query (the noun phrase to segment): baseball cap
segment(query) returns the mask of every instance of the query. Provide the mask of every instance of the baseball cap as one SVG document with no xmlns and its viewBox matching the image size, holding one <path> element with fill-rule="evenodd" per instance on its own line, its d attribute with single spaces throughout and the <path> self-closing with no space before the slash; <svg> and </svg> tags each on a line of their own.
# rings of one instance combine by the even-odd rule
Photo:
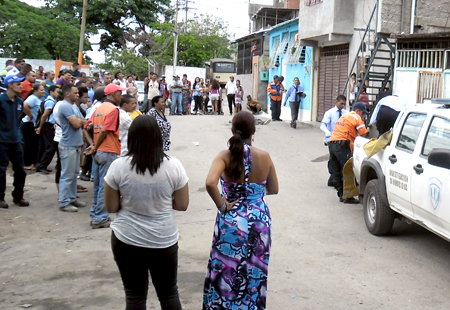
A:
<svg viewBox="0 0 450 310">
<path fill-rule="evenodd" d="M 120 91 L 127 90 L 129 89 L 116 84 L 111 83 L 107 85 L 104 90 L 105 94 L 105 95 L 109 95 L 117 91 Z"/>
<path fill-rule="evenodd" d="M 357 109 L 362 111 L 366 114 L 369 114 L 369 111 L 367 110 L 365 104 L 361 102 L 358 102 L 353 105 L 353 111 L 355 111 Z"/>
<path fill-rule="evenodd" d="M 24 76 L 20 76 L 14 75 L 16 76 L 10 75 L 5 78 L 3 83 L 4 83 L 5 86 L 7 86 L 11 83 L 17 82 L 21 82 L 25 80 L 25 78 Z"/>
</svg>

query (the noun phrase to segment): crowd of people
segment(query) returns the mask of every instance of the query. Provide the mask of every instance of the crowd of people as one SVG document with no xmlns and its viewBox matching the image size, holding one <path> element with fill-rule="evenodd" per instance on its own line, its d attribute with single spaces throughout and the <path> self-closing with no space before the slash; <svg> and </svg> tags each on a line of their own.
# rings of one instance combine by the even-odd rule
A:
<svg viewBox="0 0 450 310">
<path fill-rule="evenodd" d="M 35 70 L 21 59 L 15 59 L 13 69 L 8 67 L 2 80 L 5 91 L 0 94 L 0 208 L 8 208 L 5 198 L 7 167 L 11 161 L 13 172 L 13 203 L 24 208 L 31 204 L 23 197 L 27 170 L 48 175 L 52 172 L 49 167 L 56 153 L 55 180 L 58 191 L 58 210 L 65 212 L 76 212 L 87 204 L 77 200 L 77 193 L 87 189 L 78 185 L 78 179 L 94 181 L 92 205 L 90 209 L 90 226 L 95 229 L 112 227 L 111 243 L 113 255 L 121 275 L 126 297 L 126 309 L 145 309 L 150 272 L 162 309 L 181 309 L 177 286 L 178 232 L 173 211 L 185 211 L 189 204 L 188 177 L 180 161 L 166 153 L 170 148 L 171 125 L 165 114 L 165 99 L 172 98 L 172 113 L 186 113 L 185 98 L 192 95 L 195 103 L 194 115 L 207 113 L 202 96 L 207 95 L 213 103 L 213 113 L 223 113 L 219 107 L 221 86 L 215 80 L 209 88 L 196 78 L 192 89 L 184 76 L 179 84 L 177 76 L 174 83 L 181 87 L 168 87 L 153 77 L 146 84 L 148 105 L 143 116 L 137 105 L 135 76 L 126 77 L 120 72 L 112 75 L 104 71 L 88 76 L 75 64 L 70 68 L 62 68 L 57 77 L 40 66 Z M 216 155 L 206 181 L 207 191 L 218 210 L 204 287 L 203 309 L 225 308 L 230 309 L 265 309 L 268 265 L 271 246 L 271 224 L 270 213 L 263 196 L 278 193 L 278 182 L 274 165 L 268 153 L 251 146 L 257 120 L 249 111 L 242 111 L 243 88 L 231 80 L 226 89 L 231 114 L 235 113 L 232 122 L 232 136 L 229 141 L 229 148 Z M 255 113 L 261 109 L 260 105 L 249 97 L 247 106 Z M 222 248 L 225 243 L 236 249 L 223 257 Z M 113 222 L 110 213 L 118 213 Z M 242 286 L 243 277 L 250 285 Z M 216 187 L 220 181 L 222 192 Z"/>
<path fill-rule="evenodd" d="M 120 71 L 113 76 L 104 70 L 87 77 L 76 62 L 69 68 L 62 67 L 57 78 L 53 71 L 45 71 L 41 65 L 35 71 L 24 59 L 19 58 L 7 62 L 2 77 L 3 85 L 6 89 L 2 95 L 2 116 L 4 120 L 0 142 L 4 148 L 0 170 L 1 188 L 0 204 L 3 209 L 9 207 L 4 198 L 6 179 L 6 169 L 10 160 L 13 164 L 14 176 L 14 203 L 24 207 L 30 204 L 23 198 L 23 186 L 27 170 L 48 175 L 53 171 L 49 168 L 55 154 L 57 158 L 55 169 L 55 181 L 58 191 L 60 211 L 77 212 L 78 208 L 86 206 L 83 202 L 77 201 L 77 193 L 87 191 L 85 187 L 77 184 L 78 179 L 94 182 L 93 200 L 90 212 L 92 229 L 109 227 L 111 221 L 104 206 L 103 180 L 110 164 L 119 156 L 127 154 L 127 133 L 134 119 L 142 114 L 137 107 L 137 76 L 132 74 L 126 78 Z M 153 107 L 149 113 L 158 120 L 166 151 L 170 149 L 170 124 L 164 115 L 164 107 L 159 104 L 161 96 L 156 96 L 152 102 Z M 8 111 L 12 106 L 17 107 L 12 111 Z"/>
<path fill-rule="evenodd" d="M 62 212 L 76 212 L 87 204 L 77 200 L 77 193 L 88 190 L 77 183 L 79 179 L 93 182 L 93 197 L 90 212 L 90 226 L 95 229 L 112 227 L 111 245 L 114 257 L 120 272 L 125 290 L 127 309 L 145 309 L 150 272 L 162 309 L 181 309 L 177 286 L 178 232 L 173 211 L 186 211 L 189 204 L 188 178 L 181 161 L 167 154 L 171 146 L 170 136 L 172 127 L 166 116 L 166 103 L 170 104 L 170 115 L 187 115 L 222 114 L 222 88 L 216 79 L 209 84 L 197 76 L 192 84 L 184 74 L 182 79 L 176 74 L 170 86 L 154 72 L 144 80 L 145 97 L 142 106 L 138 105 L 137 75 L 133 74 L 126 76 L 120 71 L 114 74 L 101 70 L 89 76 L 75 62 L 70 69 L 62 67 L 59 72 L 47 71 L 41 66 L 34 69 L 22 59 L 7 60 L 7 64 L 0 74 L 4 90 L 0 95 L 0 208 L 8 208 L 5 198 L 7 166 L 11 162 L 14 175 L 12 196 L 13 203 L 21 207 L 27 207 L 31 204 L 24 198 L 24 186 L 28 170 L 47 175 L 51 173 L 50 165 L 56 154 L 55 181 L 58 192 L 58 207 Z M 265 309 L 268 265 L 271 245 L 271 222 L 270 213 L 263 196 L 278 193 L 278 183 L 274 165 L 268 153 L 251 146 L 256 125 L 280 120 L 280 114 L 283 95 L 291 110 L 291 128 L 296 128 L 300 104 L 306 96 L 297 77 L 286 91 L 283 85 L 283 77 L 275 76 L 267 89 L 271 102 L 271 119 L 264 121 L 255 117 L 262 110 L 258 101 L 247 95 L 247 111 L 242 111 L 244 92 L 240 82 L 231 77 L 224 88 L 230 115 L 234 114 L 228 148 L 216 155 L 206 180 L 207 192 L 218 209 L 204 287 L 203 309 Z M 344 196 L 343 168 L 352 156 L 354 138 L 368 134 L 363 119 L 369 112 L 363 97 L 352 97 L 352 112 L 345 110 L 347 98 L 340 94 L 336 99 L 336 105 L 325 113 L 320 128 L 325 134 L 325 144 L 329 149 L 328 168 L 330 175 L 327 185 L 335 188 L 340 201 L 344 203 L 360 203 L 357 199 Z M 388 98 L 377 106 L 371 120 L 381 133 L 390 129 L 404 104 L 400 99 Z M 118 213 L 113 222 L 109 213 Z M 222 188 L 221 193 L 217 186 L 219 182 Z M 353 84 L 350 92 L 356 92 Z"/>
<path fill-rule="evenodd" d="M 184 73 L 181 79 L 179 75 L 174 75 L 172 83 L 168 84 L 164 75 L 160 77 L 155 73 L 151 73 L 149 78 L 144 78 L 144 101 L 141 110 L 145 114 L 149 109 L 148 105 L 155 96 L 161 95 L 165 101 L 170 107 L 170 115 L 224 115 L 222 98 L 225 97 L 228 103 L 229 114 L 237 113 L 242 110 L 242 106 L 244 98 L 244 90 L 239 80 L 234 81 L 234 76 L 231 76 L 223 89 L 218 80 L 214 79 L 210 82 L 205 82 L 203 78 L 195 77 L 193 84 Z M 255 114 L 262 111 L 261 107 L 257 101 L 252 99 L 248 97 L 247 110 Z"/>
</svg>

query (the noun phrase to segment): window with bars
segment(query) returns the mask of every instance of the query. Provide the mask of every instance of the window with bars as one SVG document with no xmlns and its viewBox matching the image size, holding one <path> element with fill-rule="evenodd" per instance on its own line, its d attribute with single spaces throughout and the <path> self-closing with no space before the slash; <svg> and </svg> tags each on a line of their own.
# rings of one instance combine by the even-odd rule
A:
<svg viewBox="0 0 450 310">
<path fill-rule="evenodd" d="M 289 33 L 284 33 L 283 35 L 283 39 L 280 44 L 278 51 L 278 55 L 282 55 L 286 53 L 289 41 Z"/>
<path fill-rule="evenodd" d="M 252 64 L 253 56 L 261 55 L 263 50 L 263 41 L 259 38 L 251 41 L 239 43 L 238 46 L 237 69 L 237 74 L 252 74 Z"/>
<path fill-rule="evenodd" d="M 306 49 L 305 47 L 300 45 L 300 42 L 295 42 L 295 40 L 294 40 L 290 42 L 290 45 L 288 49 L 288 53 L 287 53 L 285 58 L 286 62 L 286 64 L 303 64 L 305 63 L 306 55 Z"/>
<path fill-rule="evenodd" d="M 280 38 L 276 38 L 275 40 L 274 38 L 274 42 L 271 53 L 270 58 L 269 68 L 275 68 L 276 66 L 277 61 L 279 66 L 279 57 L 278 52 L 280 44 Z"/>
<path fill-rule="evenodd" d="M 406 68 L 417 68 L 440 69 L 444 69 L 444 58 L 445 52 L 441 50 L 399 50 L 397 56 L 397 67 Z"/>
</svg>

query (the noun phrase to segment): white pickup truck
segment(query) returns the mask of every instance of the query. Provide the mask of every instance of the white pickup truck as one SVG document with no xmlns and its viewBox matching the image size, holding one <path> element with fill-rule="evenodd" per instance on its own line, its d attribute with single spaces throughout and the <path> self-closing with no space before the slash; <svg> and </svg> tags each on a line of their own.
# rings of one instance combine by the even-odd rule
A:
<svg viewBox="0 0 450 310">
<path fill-rule="evenodd" d="M 357 137 L 354 146 L 353 161 L 355 176 L 360 186 L 360 199 L 363 203 L 365 223 L 370 233 L 377 235 L 381 235 L 389 233 L 396 218 L 417 223 L 450 242 L 450 103 L 442 105 L 428 104 L 420 104 L 409 106 L 400 113 L 393 128 L 392 142 L 385 148 L 368 159 L 363 146 L 370 140 L 363 137 Z"/>
</svg>

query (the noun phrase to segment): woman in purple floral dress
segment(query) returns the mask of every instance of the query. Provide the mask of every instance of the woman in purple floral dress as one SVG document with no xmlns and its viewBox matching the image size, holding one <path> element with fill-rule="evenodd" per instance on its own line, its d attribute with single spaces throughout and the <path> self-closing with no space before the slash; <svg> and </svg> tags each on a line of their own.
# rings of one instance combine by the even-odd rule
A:
<svg viewBox="0 0 450 310">
<path fill-rule="evenodd" d="M 268 153 L 251 146 L 252 138 L 255 132 L 255 121 L 251 113 L 244 111 L 236 114 L 233 119 L 232 130 L 233 135 L 229 141 L 229 149 L 221 152 L 215 158 L 207 178 L 206 185 L 208 192 L 218 209 L 214 230 L 213 240 L 204 287 L 203 308 L 209 310 L 248 309 L 253 310 L 266 309 L 267 277 L 271 243 L 271 218 L 264 196 L 278 193 L 278 182 L 274 165 Z M 218 190 L 217 186 L 219 179 L 222 186 L 222 195 Z"/>
</svg>

